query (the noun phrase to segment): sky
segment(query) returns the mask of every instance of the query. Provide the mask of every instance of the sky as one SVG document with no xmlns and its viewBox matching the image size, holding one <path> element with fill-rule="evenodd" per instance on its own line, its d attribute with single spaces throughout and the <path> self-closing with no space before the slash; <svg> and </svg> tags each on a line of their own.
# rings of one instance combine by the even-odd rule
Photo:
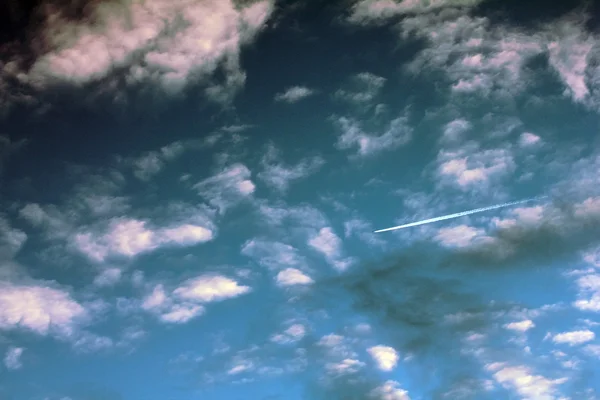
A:
<svg viewBox="0 0 600 400">
<path fill-rule="evenodd" d="M 218 0 L 29 0 L 0 5 L 0 400 L 358 399 L 363 400 L 494 399 L 600 399 L 600 143 L 598 137 L 600 105 L 600 7 L 592 1 L 559 3 L 482 0 L 338 0 L 334 1 Z M 486 211 L 387 232 L 373 231 L 480 208 Z"/>
</svg>

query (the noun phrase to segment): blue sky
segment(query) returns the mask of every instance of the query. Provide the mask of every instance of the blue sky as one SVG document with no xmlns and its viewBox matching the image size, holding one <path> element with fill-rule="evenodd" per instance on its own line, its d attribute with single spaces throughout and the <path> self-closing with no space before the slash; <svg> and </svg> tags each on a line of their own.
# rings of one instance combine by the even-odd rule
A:
<svg viewBox="0 0 600 400">
<path fill-rule="evenodd" d="M 83 2 L 76 7 L 45 1 L 29 8 L 14 2 L 4 11 L 0 44 L 0 398 L 42 400 L 317 399 L 595 399 L 599 397 L 600 227 L 599 56 L 595 4 L 554 7 L 479 0 L 353 0 L 318 4 L 314 2 L 148 0 Z M 376 235 L 373 230 L 439 216 L 539 196 L 536 201 Z"/>
</svg>

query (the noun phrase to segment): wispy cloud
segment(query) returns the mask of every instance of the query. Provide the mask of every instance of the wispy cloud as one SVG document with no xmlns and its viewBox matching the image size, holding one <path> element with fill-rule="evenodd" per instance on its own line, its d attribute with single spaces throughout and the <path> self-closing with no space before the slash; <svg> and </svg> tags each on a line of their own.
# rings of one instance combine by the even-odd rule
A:
<svg viewBox="0 0 600 400">
<path fill-rule="evenodd" d="M 334 232 L 331 227 L 323 227 L 315 234 L 309 238 L 308 243 L 310 247 L 323 254 L 329 263 L 335 268 L 339 270 L 344 270 L 353 263 L 353 259 L 348 257 L 343 257 L 342 241 Z"/>
<path fill-rule="evenodd" d="M 275 100 L 281 102 L 291 103 L 295 103 L 299 101 L 315 94 L 316 92 L 312 89 L 302 86 L 292 86 L 281 93 L 275 94 Z"/>
<path fill-rule="evenodd" d="M 413 129 L 409 124 L 407 116 L 402 116 L 391 121 L 384 133 L 378 135 L 364 132 L 357 121 L 344 117 L 340 117 L 335 121 L 342 133 L 338 138 L 336 145 L 339 149 L 346 150 L 354 147 L 358 148 L 357 152 L 357 156 L 362 157 L 371 156 L 381 152 L 393 150 L 408 143 L 412 139 Z"/>
<path fill-rule="evenodd" d="M 15 347 L 13 346 L 8 348 L 4 358 L 4 363 L 6 367 L 10 370 L 14 370 L 19 369 L 22 367 L 21 357 L 25 349 L 21 347 Z"/>
<path fill-rule="evenodd" d="M 209 204 L 217 208 L 221 214 L 240 201 L 252 195 L 255 190 L 255 185 L 251 179 L 251 172 L 245 165 L 238 163 L 227 167 L 222 171 L 197 183 L 193 187 L 199 194 L 207 200 Z"/>
<path fill-rule="evenodd" d="M 285 192 L 289 187 L 290 183 L 313 174 L 321 168 L 325 162 L 322 157 L 316 156 L 302 159 L 296 165 L 290 166 L 286 166 L 281 160 L 280 152 L 272 145 L 269 145 L 266 153 L 261 162 L 263 169 L 257 176 L 268 185 L 281 192 Z"/>
<path fill-rule="evenodd" d="M 385 84 L 386 80 L 385 78 L 368 72 L 363 72 L 353 76 L 346 84 L 344 88 L 340 89 L 335 92 L 334 97 L 348 102 L 355 105 L 359 105 L 363 107 L 373 102 L 378 96 Z"/>
</svg>

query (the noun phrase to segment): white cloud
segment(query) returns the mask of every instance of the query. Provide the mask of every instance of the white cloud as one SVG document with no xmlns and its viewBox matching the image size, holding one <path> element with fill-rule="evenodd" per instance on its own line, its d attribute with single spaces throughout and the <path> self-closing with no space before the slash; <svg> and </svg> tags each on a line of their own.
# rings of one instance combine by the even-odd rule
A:
<svg viewBox="0 0 600 400">
<path fill-rule="evenodd" d="M 453 186 L 464 191 L 476 188 L 481 190 L 489 188 L 490 185 L 510 175 L 515 169 L 515 164 L 512 153 L 508 149 L 496 148 L 498 149 L 478 150 L 471 142 L 460 149 L 449 151 L 443 150 L 439 152 L 437 161 L 438 163 L 437 174 L 440 184 Z"/>
<path fill-rule="evenodd" d="M 251 289 L 247 286 L 241 286 L 235 281 L 226 277 L 218 275 L 210 276 L 206 275 L 187 280 L 172 293 L 176 296 L 188 300 L 202 302 L 213 302 L 235 297 L 248 293 Z"/>
<path fill-rule="evenodd" d="M 399 1 L 389 0 L 360 0 L 353 5 L 351 14 L 348 18 L 349 21 L 356 24 L 361 24 L 378 23 L 395 16 L 409 14 L 429 12 L 438 9 L 449 7 L 473 7 L 484 0 L 409 0 Z"/>
<path fill-rule="evenodd" d="M 77 85 L 108 78 L 118 69 L 126 75 L 122 81 L 131 86 L 150 83 L 168 94 L 181 92 L 184 87 L 199 81 L 208 81 L 215 71 L 222 69 L 225 73 L 224 82 L 208 87 L 207 93 L 218 101 L 230 96 L 245 82 L 245 74 L 241 69 L 239 60 L 241 48 L 252 40 L 261 29 L 272 12 L 273 4 L 268 1 L 261 1 L 242 7 L 229 0 L 208 0 L 193 2 L 182 0 L 153 0 L 146 2 L 121 2 L 103 3 L 89 8 L 90 17 L 83 22 L 73 22 L 53 8 L 47 13 L 42 32 L 49 51 L 37 59 L 27 75 L 19 71 L 16 75 L 22 83 L 42 88 L 54 83 L 69 83 Z M 95 21 L 93 26 L 86 21 Z"/>
<path fill-rule="evenodd" d="M 348 258 L 343 258 L 342 249 L 342 243 L 340 239 L 333 231 L 331 227 L 322 228 L 308 240 L 308 244 L 317 251 L 323 254 L 330 264 L 339 270 L 344 270 L 352 263 L 352 259 Z"/>
<path fill-rule="evenodd" d="M 337 376 L 341 375 L 352 374 L 358 372 L 365 364 L 359 360 L 347 358 L 337 362 L 326 363 L 325 367 L 328 373 Z"/>
<path fill-rule="evenodd" d="M 280 101 L 288 103 L 294 103 L 315 94 L 315 91 L 309 88 L 302 86 L 294 86 L 285 90 L 284 92 L 276 94 L 275 99 L 276 101 Z"/>
<path fill-rule="evenodd" d="M 578 278 L 577 283 L 580 290 L 578 297 L 581 298 L 573 303 L 575 307 L 581 310 L 587 311 L 600 312 L 600 274 L 588 274 Z"/>
<path fill-rule="evenodd" d="M 550 400 L 556 398 L 557 392 L 556 386 L 566 382 L 566 378 L 550 380 L 540 375 L 533 375 L 530 369 L 524 366 L 509 366 L 503 363 L 493 363 L 485 365 L 487 370 L 493 372 L 494 379 L 504 387 L 508 389 L 513 389 L 522 397 L 528 399 L 546 399 Z"/>
<path fill-rule="evenodd" d="M 112 286 L 120 281 L 122 275 L 122 271 L 118 268 L 108 268 L 104 270 L 99 274 L 95 277 L 93 282 L 95 286 L 101 287 L 105 287 Z"/>
<path fill-rule="evenodd" d="M 5 355 L 4 360 L 5 367 L 11 370 L 15 370 L 22 367 L 21 357 L 24 350 L 24 348 L 18 347 L 9 347 Z"/>
<path fill-rule="evenodd" d="M 368 72 L 362 72 L 352 77 L 347 88 L 337 90 L 335 93 L 335 97 L 363 107 L 373 101 L 378 95 L 385 84 L 386 80 L 387 79 Z"/>
<path fill-rule="evenodd" d="M 443 135 L 441 139 L 441 143 L 455 143 L 460 142 L 463 138 L 464 134 L 472 128 L 472 124 L 468 121 L 464 119 L 460 118 L 452 121 L 446 124 L 443 129 Z"/>
<path fill-rule="evenodd" d="M 410 400 L 408 392 L 400 387 L 400 385 L 397 381 L 389 380 L 380 385 L 371 392 L 371 397 L 372 397 L 378 400 Z"/>
<path fill-rule="evenodd" d="M 167 323 L 176 323 L 180 324 L 185 323 L 203 314 L 205 310 L 204 304 L 234 298 L 247 293 L 251 291 L 250 287 L 240 285 L 235 281 L 222 275 L 203 275 L 189 279 L 184 282 L 169 293 L 165 289 L 164 284 L 157 284 L 149 294 L 142 301 L 141 308 L 158 316 L 161 321 Z"/>
<path fill-rule="evenodd" d="M 470 246 L 477 242 L 488 241 L 492 239 L 486 235 L 483 229 L 476 228 L 466 225 L 459 225 L 454 227 L 440 228 L 437 232 L 434 238 L 436 240 L 443 245 L 447 247 L 454 247 L 461 248 Z"/>
<path fill-rule="evenodd" d="M 280 154 L 274 146 L 270 145 L 266 153 L 261 162 L 264 169 L 257 176 L 268 185 L 284 193 L 288 188 L 291 182 L 308 176 L 314 173 L 325 163 L 323 159 L 317 156 L 309 158 L 305 158 L 295 165 L 291 166 L 287 166 L 280 161 Z"/>
<path fill-rule="evenodd" d="M 153 229 L 148 227 L 146 221 L 122 218 L 111 219 L 106 233 L 102 234 L 90 232 L 77 233 L 73 237 L 73 244 L 76 249 L 94 261 L 102 262 L 111 257 L 121 257 L 130 258 L 142 253 L 153 251 L 161 247 L 188 246 L 209 241 L 214 237 L 211 230 L 204 227 L 190 224 L 185 224 L 168 228 Z"/>
<path fill-rule="evenodd" d="M 552 339 L 554 343 L 561 344 L 567 344 L 571 346 L 582 344 L 591 341 L 595 339 L 595 335 L 593 331 L 587 330 L 580 330 L 560 333 L 554 335 Z"/>
<path fill-rule="evenodd" d="M 15 285 L 0 281 L 0 330 L 25 329 L 42 336 L 50 334 L 65 337 L 73 335 L 79 325 L 87 320 L 89 316 L 88 311 L 80 304 L 71 298 L 68 292 L 46 286 L 34 285 Z"/>
<path fill-rule="evenodd" d="M 242 248 L 241 253 L 246 256 L 254 258 L 259 263 L 263 266 L 275 270 L 287 267 L 303 265 L 305 264 L 304 258 L 299 253 L 297 249 L 291 245 L 275 241 L 268 241 L 261 239 L 252 239 L 245 242 Z"/>
<path fill-rule="evenodd" d="M 230 166 L 221 172 L 198 183 L 194 187 L 202 197 L 206 198 L 209 204 L 217 208 L 220 214 L 224 213 L 229 208 L 240 201 L 252 195 L 255 190 L 255 185 L 251 179 L 251 172 L 245 165 L 237 163 Z"/>
<path fill-rule="evenodd" d="M 293 268 L 286 268 L 278 273 L 276 279 L 277 283 L 282 286 L 302 285 L 313 284 L 313 279 L 305 274 L 301 271 L 297 269 Z"/>
<path fill-rule="evenodd" d="M 293 343 L 298 341 L 304 337 L 306 333 L 306 328 L 301 324 L 293 324 L 287 329 L 282 333 L 271 336 L 271 341 L 280 344 L 286 344 Z"/>
<path fill-rule="evenodd" d="M 367 350 L 368 352 L 376 363 L 379 369 L 383 371 L 390 371 L 394 369 L 397 364 L 399 357 L 397 351 L 393 347 L 387 346 L 379 345 L 371 347 Z"/>
<path fill-rule="evenodd" d="M 359 238 L 362 241 L 370 245 L 380 247 L 385 245 L 385 241 L 379 236 L 373 233 L 373 229 L 372 225 L 368 222 L 361 219 L 356 218 L 345 222 L 344 225 L 344 234 L 346 238 L 354 236 Z"/>
<path fill-rule="evenodd" d="M 357 121 L 344 117 L 338 118 L 336 122 L 342 132 L 338 139 L 336 146 L 340 149 L 344 150 L 357 147 L 357 156 L 362 157 L 371 156 L 380 152 L 393 150 L 408 143 L 412 139 L 413 129 L 409 126 L 407 117 L 403 116 L 391 121 L 385 132 L 379 135 L 375 134 L 365 133 L 360 127 Z"/>
<path fill-rule="evenodd" d="M 17 254 L 27 240 L 27 235 L 23 231 L 11 227 L 7 220 L 5 220 L 0 214 L 0 259 L 8 260 L 13 258 L 13 256 Z"/>
<path fill-rule="evenodd" d="M 525 132 L 520 135 L 519 141 L 519 145 L 522 147 L 529 147 L 537 145 L 541 142 L 541 140 L 539 136 L 534 134 L 530 132 Z"/>
<path fill-rule="evenodd" d="M 520 332 L 525 332 L 534 327 L 535 327 L 535 324 L 530 320 L 522 320 L 524 321 L 513 322 L 503 325 L 507 329 L 512 330 Z"/>
<path fill-rule="evenodd" d="M 73 347 L 77 352 L 84 353 L 91 353 L 100 351 L 112 348 L 114 344 L 112 339 L 108 337 L 96 335 L 88 332 L 82 332 L 73 343 Z"/>
</svg>

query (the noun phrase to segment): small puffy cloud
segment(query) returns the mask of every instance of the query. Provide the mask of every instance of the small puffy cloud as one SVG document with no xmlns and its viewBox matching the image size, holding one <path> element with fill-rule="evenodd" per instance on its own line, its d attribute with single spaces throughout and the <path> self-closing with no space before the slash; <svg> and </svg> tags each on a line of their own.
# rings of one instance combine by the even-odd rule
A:
<svg viewBox="0 0 600 400">
<path fill-rule="evenodd" d="M 23 231 L 11 227 L 7 220 L 5 220 L 0 214 L 0 259 L 8 260 L 18 253 L 21 248 L 27 240 L 27 235 Z"/>
<path fill-rule="evenodd" d="M 307 87 L 301 86 L 294 86 L 287 89 L 283 92 L 275 95 L 275 100 L 277 101 L 289 103 L 294 103 L 315 94 L 314 90 Z"/>
<path fill-rule="evenodd" d="M 117 218 L 110 221 L 107 232 L 103 234 L 88 232 L 78 233 L 73 236 L 73 246 L 79 251 L 94 261 L 102 262 L 111 257 L 121 257 L 130 258 L 142 253 L 149 252 L 161 247 L 188 246 L 209 241 L 214 237 L 211 230 L 201 226 L 187 224 L 166 228 L 153 229 L 149 227 L 146 221 L 133 219 Z"/>
<path fill-rule="evenodd" d="M 10 347 L 7 351 L 4 358 L 4 363 L 6 367 L 11 370 L 15 370 L 22 367 L 21 357 L 24 350 L 24 348 L 18 347 Z"/>
<path fill-rule="evenodd" d="M 331 227 L 326 227 L 321 229 L 308 240 L 308 243 L 310 247 L 323 254 L 330 264 L 339 270 L 344 270 L 352 263 L 352 259 L 347 258 L 343 258 L 342 251 L 342 241 L 333 231 Z"/>
<path fill-rule="evenodd" d="M 194 185 L 194 189 L 196 189 L 200 196 L 204 197 L 210 205 L 216 207 L 220 213 L 223 213 L 229 208 L 240 201 L 252 195 L 255 190 L 255 185 L 251 179 L 251 172 L 245 165 L 238 163 L 228 167 L 221 172 Z"/>
<path fill-rule="evenodd" d="M 381 385 L 371 391 L 371 397 L 378 400 L 410 400 L 409 394 L 406 390 L 402 389 L 399 383 L 392 380 L 388 380 Z"/>
<path fill-rule="evenodd" d="M 362 130 L 357 121 L 344 117 L 338 118 L 336 122 L 342 133 L 338 138 L 336 145 L 339 149 L 346 150 L 354 147 L 358 148 L 356 156 L 361 157 L 371 156 L 381 152 L 393 150 L 408 143 L 412 139 L 413 129 L 409 125 L 407 117 L 402 116 L 391 121 L 386 131 L 379 135 L 367 133 Z"/>
<path fill-rule="evenodd" d="M 380 370 L 385 371 L 390 371 L 394 369 L 398 361 L 399 357 L 397 351 L 393 347 L 387 346 L 380 345 L 371 347 L 367 350 L 377 365 Z"/>
<path fill-rule="evenodd" d="M 492 363 L 486 365 L 486 370 L 492 372 L 495 380 L 505 388 L 515 390 L 521 397 L 531 399 L 536 398 L 553 399 L 558 394 L 556 386 L 566 382 L 566 378 L 551 380 L 539 375 L 534 375 L 528 367 L 524 366 L 510 366 L 503 363 Z"/>
<path fill-rule="evenodd" d="M 235 281 L 229 278 L 218 275 L 214 276 L 202 276 L 185 281 L 183 284 L 172 292 L 176 296 L 188 300 L 200 302 L 213 302 L 235 297 L 248 293 L 251 287 L 240 285 Z"/>
<path fill-rule="evenodd" d="M 337 362 L 331 362 L 326 364 L 325 368 L 328 373 L 336 376 L 349 374 L 353 374 L 359 371 L 365 364 L 359 360 L 347 358 Z"/>
<path fill-rule="evenodd" d="M 555 334 L 552 338 L 553 342 L 559 344 L 567 344 L 571 346 L 582 344 L 591 341 L 595 339 L 595 335 L 593 331 L 587 330 L 581 330 L 566 332 Z"/>
<path fill-rule="evenodd" d="M 80 353 L 91 353 L 100 351 L 112 348 L 114 344 L 112 339 L 105 336 L 101 336 L 87 332 L 84 332 L 78 336 L 78 337 L 73 343 L 74 350 Z"/>
<path fill-rule="evenodd" d="M 480 3 L 483 0 L 437 0 L 433 1 L 421 0 L 406 1 L 382 0 L 360 0 L 353 5 L 351 14 L 348 18 L 348 21 L 355 24 L 365 24 L 378 23 L 399 15 L 423 13 L 446 7 L 472 7 Z"/>
<path fill-rule="evenodd" d="M 104 270 L 99 274 L 95 277 L 93 282 L 95 286 L 102 287 L 106 287 L 114 285 L 120 281 L 122 275 L 122 271 L 118 268 L 108 268 Z"/>
<path fill-rule="evenodd" d="M 335 97 L 353 104 L 364 106 L 372 102 L 378 95 L 385 84 L 386 80 L 387 79 L 368 72 L 362 72 L 352 77 L 346 88 L 337 90 L 335 93 Z"/>
<path fill-rule="evenodd" d="M 573 303 L 575 307 L 581 310 L 587 311 L 600 312 L 600 274 L 587 274 L 577 279 L 577 284 L 579 288 L 579 292 L 578 297 L 581 298 Z"/>
<path fill-rule="evenodd" d="M 297 269 L 293 268 L 286 268 L 278 273 L 276 279 L 277 283 L 282 286 L 304 285 L 313 284 L 313 279 L 305 274 L 301 271 Z"/>
<path fill-rule="evenodd" d="M 525 148 L 535 146 L 537 145 L 541 142 L 541 138 L 537 135 L 534 134 L 530 132 L 525 132 L 520 135 L 519 140 L 519 146 Z"/>
<path fill-rule="evenodd" d="M 271 341 L 280 344 L 287 344 L 291 343 L 296 342 L 304 337 L 306 333 L 306 328 L 301 324 L 293 324 L 287 329 L 282 333 L 271 336 Z"/>
<path fill-rule="evenodd" d="M 449 151 L 442 150 L 438 155 L 438 161 L 437 174 L 440 184 L 453 186 L 464 191 L 475 189 L 487 189 L 495 182 L 510 175 L 515 169 L 515 164 L 513 156 L 510 150 L 501 148 L 484 150 L 479 150 L 472 144 L 468 144 L 460 149 Z"/>
<path fill-rule="evenodd" d="M 187 280 L 170 292 L 166 290 L 163 284 L 157 284 L 149 294 L 142 301 L 141 308 L 156 315 L 162 322 L 183 324 L 203 314 L 205 310 L 204 304 L 234 298 L 250 292 L 250 287 L 240 285 L 235 281 L 222 275 L 202 275 Z"/>
<path fill-rule="evenodd" d="M 477 242 L 486 241 L 491 239 L 490 237 L 485 235 L 485 231 L 482 229 L 476 228 L 466 225 L 459 225 L 454 227 L 440 228 L 435 235 L 434 239 L 444 246 L 449 247 L 464 248 L 472 245 Z"/>
<path fill-rule="evenodd" d="M 15 285 L 0 281 L 0 330 L 25 329 L 42 336 L 50 334 L 64 337 L 71 336 L 77 329 L 79 325 L 89 318 L 88 311 L 80 304 L 71 298 L 68 292 L 52 287 L 37 285 Z"/>
<path fill-rule="evenodd" d="M 535 327 L 535 324 L 530 320 L 522 320 L 524 321 L 512 322 L 504 325 L 505 328 L 511 330 L 519 332 L 525 332 Z"/>
<path fill-rule="evenodd" d="M 308 176 L 314 173 L 325 163 L 323 159 L 317 156 L 310 158 L 305 158 L 295 165 L 291 166 L 287 166 L 281 162 L 279 153 L 272 144 L 268 149 L 266 154 L 262 160 L 263 170 L 256 176 L 271 187 L 281 192 L 285 192 L 288 188 L 291 182 Z"/>
<path fill-rule="evenodd" d="M 256 260 L 259 264 L 270 269 L 276 270 L 287 267 L 299 266 L 304 264 L 304 259 L 295 247 L 285 243 L 274 241 L 269 241 L 261 239 L 252 239 L 245 242 L 241 249 L 241 253 Z"/>
<path fill-rule="evenodd" d="M 463 139 L 463 135 L 472 128 L 472 124 L 468 121 L 464 119 L 460 118 L 452 121 L 446 124 L 443 128 L 443 134 L 441 140 L 442 143 L 455 143 L 459 142 Z"/>
</svg>

